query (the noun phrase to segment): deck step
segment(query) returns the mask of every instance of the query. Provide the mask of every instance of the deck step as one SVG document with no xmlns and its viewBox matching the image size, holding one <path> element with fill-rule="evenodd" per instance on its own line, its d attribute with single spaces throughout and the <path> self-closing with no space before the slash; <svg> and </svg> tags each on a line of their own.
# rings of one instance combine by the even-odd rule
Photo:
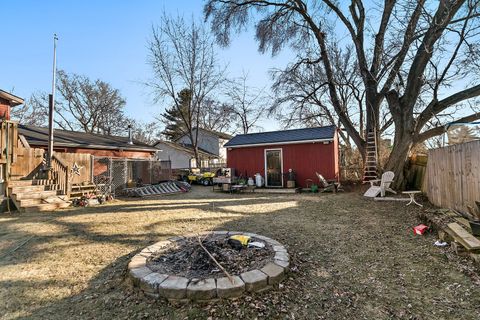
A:
<svg viewBox="0 0 480 320">
<path fill-rule="evenodd" d="M 45 203 L 29 206 L 22 208 L 22 211 L 27 212 L 34 212 L 53 211 L 62 208 L 66 208 L 70 206 L 70 202 L 63 202 L 59 203 Z"/>
<path fill-rule="evenodd" d="M 11 197 L 15 200 L 32 199 L 42 199 L 57 195 L 57 191 L 56 190 L 53 190 L 49 191 L 29 192 L 16 193 L 12 193 Z"/>
<path fill-rule="evenodd" d="M 34 205 L 43 203 L 43 199 L 39 198 L 35 198 L 33 199 L 22 199 L 16 200 L 16 202 L 20 207 L 24 207 L 32 205 Z"/>
<path fill-rule="evenodd" d="M 33 185 L 32 181 L 34 180 L 12 180 L 8 181 L 8 186 L 11 188 L 16 187 L 27 186 L 31 186 Z"/>
<path fill-rule="evenodd" d="M 27 186 L 19 186 L 9 187 L 9 192 L 12 194 L 20 193 L 35 192 L 43 191 L 45 190 L 45 186 L 39 186 L 29 185 Z"/>
</svg>

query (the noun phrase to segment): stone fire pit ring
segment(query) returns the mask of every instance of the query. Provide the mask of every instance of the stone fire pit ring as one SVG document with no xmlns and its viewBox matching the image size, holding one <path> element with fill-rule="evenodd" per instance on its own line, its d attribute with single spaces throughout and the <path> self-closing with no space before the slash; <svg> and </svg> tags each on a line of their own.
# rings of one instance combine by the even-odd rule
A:
<svg viewBox="0 0 480 320">
<path fill-rule="evenodd" d="M 161 274 L 150 269 L 146 261 L 152 254 L 167 250 L 175 242 L 181 242 L 185 237 L 174 237 L 167 240 L 158 242 L 144 249 L 132 258 L 128 265 L 128 274 L 134 286 L 149 296 L 157 298 L 164 298 L 170 301 L 188 300 L 199 301 L 207 301 L 222 298 L 237 298 L 248 292 L 255 292 L 267 290 L 278 284 L 284 277 L 289 267 L 289 255 L 285 247 L 277 241 L 267 237 L 253 233 L 232 231 L 216 231 L 207 233 L 216 236 L 228 236 L 240 234 L 261 240 L 269 244 L 274 252 L 274 257 L 262 267 L 237 274 L 230 275 L 235 279 L 233 284 L 226 276 L 221 278 L 191 279 L 171 274 Z"/>
</svg>

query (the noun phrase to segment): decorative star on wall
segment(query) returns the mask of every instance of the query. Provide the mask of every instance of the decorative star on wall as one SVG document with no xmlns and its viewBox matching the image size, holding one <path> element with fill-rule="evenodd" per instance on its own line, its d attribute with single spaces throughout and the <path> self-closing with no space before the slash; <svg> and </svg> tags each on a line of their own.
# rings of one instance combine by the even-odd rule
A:
<svg viewBox="0 0 480 320">
<path fill-rule="evenodd" d="M 80 176 L 80 171 L 83 167 L 84 166 L 79 166 L 75 161 L 74 165 L 73 165 L 71 170 L 73 174 Z"/>
</svg>

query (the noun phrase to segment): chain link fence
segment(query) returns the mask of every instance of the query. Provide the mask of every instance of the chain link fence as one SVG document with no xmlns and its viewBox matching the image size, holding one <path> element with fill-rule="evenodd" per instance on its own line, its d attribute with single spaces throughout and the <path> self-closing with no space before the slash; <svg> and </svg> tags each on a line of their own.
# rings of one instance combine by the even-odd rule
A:
<svg viewBox="0 0 480 320">
<path fill-rule="evenodd" d="M 132 159 L 122 158 L 100 157 L 94 157 L 93 162 L 93 175 L 92 179 L 102 193 L 108 195 L 120 195 L 125 188 L 156 184 L 163 181 L 167 181 L 172 179 L 171 163 L 169 160 L 163 161 L 144 159 Z"/>
</svg>

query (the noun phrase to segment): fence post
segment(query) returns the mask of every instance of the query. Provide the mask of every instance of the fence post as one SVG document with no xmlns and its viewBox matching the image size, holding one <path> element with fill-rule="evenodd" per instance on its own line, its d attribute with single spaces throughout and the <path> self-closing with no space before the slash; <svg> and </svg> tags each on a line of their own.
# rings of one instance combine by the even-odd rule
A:
<svg viewBox="0 0 480 320">
<path fill-rule="evenodd" d="M 153 165 L 152 160 L 149 160 L 148 163 L 148 168 L 150 180 L 150 184 L 153 184 L 153 172 L 152 172 L 153 170 L 152 169 Z"/>
<path fill-rule="evenodd" d="M 95 157 L 96 156 L 92 155 L 90 157 L 90 178 L 92 183 L 94 183 L 94 171 L 95 161 Z"/>
<path fill-rule="evenodd" d="M 71 190 L 70 175 L 71 175 L 70 168 L 68 165 L 66 168 L 66 172 L 65 191 L 67 198 L 68 199 L 69 199 L 71 194 Z"/>
</svg>

